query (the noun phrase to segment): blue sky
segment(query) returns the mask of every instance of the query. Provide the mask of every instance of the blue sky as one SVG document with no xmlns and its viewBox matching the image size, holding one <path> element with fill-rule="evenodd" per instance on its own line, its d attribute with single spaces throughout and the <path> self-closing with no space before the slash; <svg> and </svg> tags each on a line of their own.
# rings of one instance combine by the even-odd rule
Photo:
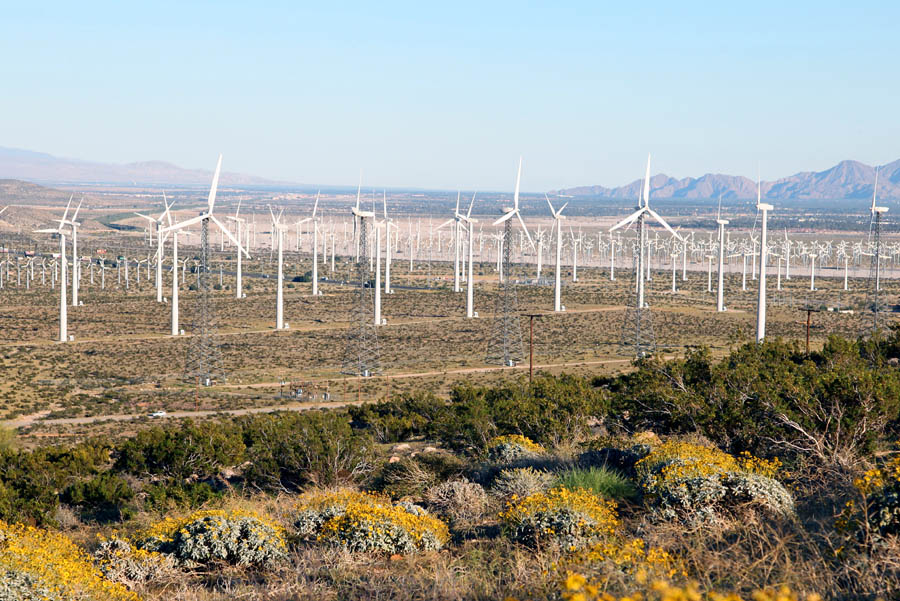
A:
<svg viewBox="0 0 900 601">
<path fill-rule="evenodd" d="M 898 76 L 900 3 L 892 2 L 568 2 L 368 2 L 364 3 L 246 2 L 3 2 L 0 28 L 0 144 L 70 157 L 115 162 L 163 159 L 187 167 L 213 168 L 217 152 L 225 153 L 225 169 L 311 184 L 353 184 L 362 168 L 365 185 L 505 190 L 514 186 L 516 158 L 524 156 L 523 189 L 534 191 L 584 184 L 619 185 L 641 177 L 647 152 L 653 152 L 653 171 L 680 177 L 713 171 L 754 176 L 759 162 L 764 180 L 827 167 L 846 157 L 879 164 L 900 158 L 900 80 Z"/>
</svg>

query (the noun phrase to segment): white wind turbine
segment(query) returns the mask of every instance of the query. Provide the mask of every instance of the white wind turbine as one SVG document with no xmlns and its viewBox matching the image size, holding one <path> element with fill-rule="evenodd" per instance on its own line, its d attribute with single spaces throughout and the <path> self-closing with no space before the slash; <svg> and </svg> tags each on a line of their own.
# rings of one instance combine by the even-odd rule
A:
<svg viewBox="0 0 900 601">
<path fill-rule="evenodd" d="M 222 162 L 222 157 L 220 153 L 209 192 L 206 211 L 197 216 L 182 222 L 173 224 L 161 229 L 164 234 L 173 233 L 173 272 L 172 317 L 171 332 L 173 336 L 179 335 L 178 286 L 178 274 L 177 235 L 179 231 L 187 227 L 201 223 L 205 220 L 213 222 L 236 246 L 239 252 L 243 252 L 248 259 L 249 255 L 240 243 L 213 213 L 218 183 Z M 184 271 L 183 267 L 182 276 Z"/>
<path fill-rule="evenodd" d="M 769 211 L 773 209 L 773 205 L 761 202 L 761 180 L 758 172 L 758 193 L 757 210 L 762 212 L 760 244 L 759 259 L 759 280 L 758 297 L 757 320 L 757 342 L 761 342 L 765 338 L 766 318 L 766 282 L 767 244 L 767 216 Z"/>
<path fill-rule="evenodd" d="M 473 266 L 474 224 L 478 220 L 471 218 L 471 214 L 476 194 L 474 193 L 466 214 L 460 218 L 466 224 L 467 236 L 467 254 L 468 258 L 467 271 L 466 312 L 467 318 L 472 318 L 476 316 L 474 312 L 474 283 Z"/>
<path fill-rule="evenodd" d="M 649 202 L 650 180 L 650 154 L 648 158 L 644 181 L 642 187 L 642 193 L 636 211 L 609 229 L 610 232 L 635 222 L 638 222 L 639 246 L 638 263 L 636 272 L 637 284 L 637 308 L 642 310 L 645 306 L 644 298 L 645 294 L 644 277 L 645 249 L 647 241 L 645 222 L 646 216 L 650 216 L 672 234 L 677 240 L 683 240 L 657 213 L 650 208 Z"/>
<path fill-rule="evenodd" d="M 235 285 L 236 291 L 236 298 L 240 299 L 245 297 L 242 284 L 242 253 L 240 247 L 238 247 L 236 266 L 236 281 Z M 238 217 L 241 205 L 241 199 L 239 198 L 237 208 L 234 216 L 226 216 L 226 218 L 234 222 L 237 228 L 236 233 L 237 233 L 236 237 L 238 241 L 243 240 L 242 234 L 243 226 L 246 220 Z"/>
<path fill-rule="evenodd" d="M 72 247 L 73 251 L 72 262 L 72 306 L 78 306 L 78 295 L 80 275 L 79 271 L 80 267 L 80 261 L 77 252 L 77 228 L 80 224 L 76 220 L 77 216 L 83 201 L 83 196 L 77 206 L 69 223 L 72 230 Z"/>
<path fill-rule="evenodd" d="M 518 167 L 513 207 L 508 207 L 504 208 L 504 215 L 492 223 L 495 226 L 504 223 L 513 217 L 517 218 L 522 229 L 531 246 L 534 247 L 534 243 L 520 214 L 519 209 L 519 202 L 520 184 L 522 165 L 522 159 L 520 156 Z M 501 282 L 510 275 L 502 272 L 502 270 L 509 267 L 501 262 Z M 511 240 L 503 240 L 501 244 L 513 244 Z M 508 252 L 505 247 L 502 252 Z"/>
<path fill-rule="evenodd" d="M 269 205 L 269 210 L 272 221 L 273 232 L 277 242 L 277 280 L 276 303 L 276 330 L 286 329 L 283 317 L 283 259 L 284 231 L 291 226 L 280 221 L 283 214 L 283 209 L 278 213 L 277 218 Z"/>
<path fill-rule="evenodd" d="M 171 206 L 167 201 L 165 193 L 163 191 L 164 210 L 157 219 L 141 213 L 135 213 L 136 215 L 145 219 L 155 224 L 156 230 L 157 245 L 156 258 L 157 263 L 155 283 L 157 292 L 157 302 L 161 303 L 163 301 L 162 290 L 162 270 L 164 249 L 163 248 L 166 236 L 161 233 L 163 219 L 167 219 L 170 226 L 171 224 L 171 218 L 169 214 L 169 210 Z"/>
<path fill-rule="evenodd" d="M 725 226 L 728 225 L 729 221 L 721 218 L 721 196 L 720 194 L 719 204 L 717 212 L 716 222 L 718 226 L 718 264 L 717 287 L 717 311 L 721 312 L 725 311 L 724 300 L 724 267 L 725 245 Z"/>
<path fill-rule="evenodd" d="M 67 273 L 66 246 L 64 227 L 66 225 L 71 225 L 72 222 L 67 220 L 69 208 L 70 208 L 72 197 L 70 197 L 63 216 L 60 220 L 57 228 L 51 228 L 39 230 L 35 230 L 35 233 L 41 233 L 58 234 L 60 242 L 60 255 L 59 259 L 61 266 L 60 289 L 59 322 L 59 333 L 58 338 L 59 342 L 65 342 L 69 341 L 67 327 Z"/>
<path fill-rule="evenodd" d="M 391 249 L 392 249 L 391 242 L 392 237 L 391 232 L 391 227 L 396 231 L 398 228 L 388 216 L 386 205 L 386 191 L 383 191 L 383 210 L 386 235 L 386 254 L 385 267 L 384 290 L 385 294 L 392 294 L 392 291 L 390 281 L 390 271 L 392 254 Z"/>
<path fill-rule="evenodd" d="M 566 310 L 561 304 L 561 263 L 562 241 L 562 220 L 566 218 L 562 214 L 568 203 L 564 203 L 558 210 L 554 209 L 546 193 L 545 198 L 547 202 L 554 220 L 554 224 L 556 232 L 556 254 L 554 300 L 554 312 L 560 312 Z"/>
</svg>

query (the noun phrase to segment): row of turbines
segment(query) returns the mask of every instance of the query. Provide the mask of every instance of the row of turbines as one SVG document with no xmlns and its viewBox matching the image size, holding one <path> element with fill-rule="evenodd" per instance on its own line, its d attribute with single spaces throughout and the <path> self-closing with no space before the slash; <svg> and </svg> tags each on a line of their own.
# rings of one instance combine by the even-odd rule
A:
<svg viewBox="0 0 900 601">
<path fill-rule="evenodd" d="M 332 219 L 329 225 L 322 222 L 317 195 L 311 216 L 293 221 L 285 220 L 283 211 L 268 207 L 271 220 L 271 252 L 277 252 L 276 329 L 284 329 L 283 265 L 286 240 L 292 229 L 297 233 L 294 250 L 301 251 L 304 225 L 312 232 L 312 295 L 319 295 L 319 256 L 325 266 L 330 249 L 332 272 L 338 251 L 359 260 L 361 240 L 358 234 L 358 219 L 371 219 L 375 234 L 365 255 L 377 281 L 374 298 L 373 325 L 381 325 L 381 250 L 385 250 L 383 292 L 391 294 L 391 262 L 395 252 L 406 248 L 411 271 L 415 260 L 441 261 L 453 256 L 453 292 L 462 292 L 462 282 L 466 282 L 466 318 L 475 318 L 473 265 L 477 248 L 479 260 L 494 259 L 501 284 L 509 274 L 502 257 L 513 256 L 520 262 L 536 263 L 536 283 L 547 283 L 542 276 L 544 259 L 555 259 L 553 306 L 556 313 L 566 310 L 561 298 L 563 259 L 568 258 L 572 280 L 577 282 L 578 265 L 608 265 L 610 281 L 616 278 L 616 265 L 632 264 L 635 277 L 635 306 L 640 310 L 646 307 L 646 281 L 651 280 L 654 261 L 658 270 L 670 262 L 672 266 L 672 287 L 676 287 L 676 262 L 680 258 L 683 281 L 687 279 L 688 262 L 695 266 L 707 262 L 708 292 L 712 292 L 712 260 L 717 257 L 716 309 L 724 312 L 724 273 L 734 268 L 733 259 L 741 259 L 742 289 L 746 289 L 748 258 L 752 269 L 751 279 L 758 281 L 757 340 L 765 337 L 766 270 L 771 258 L 777 258 L 779 290 L 783 265 L 785 279 L 790 279 L 791 260 L 809 269 L 811 290 L 815 290 L 815 268 L 843 266 L 846 290 L 850 264 L 857 266 L 873 256 L 879 279 L 882 262 L 900 262 L 900 245 L 881 246 L 880 221 L 887 208 L 877 206 L 874 194 L 869 241 L 849 242 L 791 240 L 785 230 L 784 240 L 768 240 L 768 215 L 773 206 L 762 202 L 759 186 L 756 206 L 761 220 L 760 235 L 731 239 L 727 220 L 721 218 L 721 205 L 716 219 L 717 235 L 707 240 L 672 228 L 650 205 L 650 160 L 649 156 L 636 211 L 607 230 L 593 236 L 564 227 L 566 203 L 558 208 L 546 197 L 552 221 L 550 229 L 531 235 L 518 208 L 522 163 L 519 159 L 513 203 L 491 226 L 504 226 L 504 231 L 486 234 L 472 215 L 476 194 L 463 212 L 459 195 L 451 218 L 435 227 L 429 223 L 427 238 L 423 237 L 420 221 L 414 229 L 410 219 L 404 235 L 401 226 L 388 216 L 386 193 L 382 195 L 382 216 L 379 220 L 374 198 L 371 212 L 361 209 L 361 180 L 350 224 Z M 148 224 L 148 232 L 155 228 L 156 253 L 137 261 L 138 273 L 143 263 L 149 273 L 151 260 L 156 262 L 155 278 L 157 302 L 163 302 L 163 278 L 166 243 L 171 244 L 172 281 L 171 304 L 171 335 L 180 335 L 177 266 L 182 265 L 182 284 L 187 261 L 178 259 L 178 235 L 190 236 L 189 228 L 210 223 L 218 229 L 223 251 L 226 239 L 237 249 L 235 296 L 243 299 L 242 262 L 256 242 L 256 225 L 240 215 L 240 201 L 235 214 L 222 218 L 233 223 L 234 232 L 213 213 L 222 161 L 219 156 L 204 212 L 197 216 L 177 223 L 174 218 L 171 204 L 163 194 L 163 211 L 156 217 L 138 213 Z M 67 235 L 72 240 L 72 304 L 77 306 L 81 264 L 77 249 L 79 203 L 70 217 L 71 199 L 56 227 L 35 231 L 59 236 L 59 255 L 50 262 L 52 284 L 60 283 L 60 342 L 69 340 L 66 319 L 68 261 L 66 257 Z M 652 220 L 664 228 L 669 237 L 650 236 L 647 227 Z M 505 222 L 515 219 L 519 229 L 515 236 L 506 231 Z M 43 258 L 31 257 L 26 265 L 26 274 L 39 259 L 43 270 L 47 266 Z M 443 241 L 443 228 L 450 228 L 450 235 Z M 105 281 L 105 266 L 101 260 L 100 273 Z M 8 282 L 10 261 L 5 261 Z M 4 266 L 0 262 L 0 287 Z M 625 235 L 633 227 L 634 237 Z"/>
</svg>

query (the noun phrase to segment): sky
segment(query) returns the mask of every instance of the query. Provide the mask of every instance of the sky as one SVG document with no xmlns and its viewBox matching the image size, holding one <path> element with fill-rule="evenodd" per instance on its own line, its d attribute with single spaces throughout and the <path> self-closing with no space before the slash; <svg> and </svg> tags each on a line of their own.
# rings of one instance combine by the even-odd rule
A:
<svg viewBox="0 0 900 601">
<path fill-rule="evenodd" d="M 162 159 L 183 167 L 213 169 L 218 152 L 224 153 L 224 170 L 313 185 L 354 185 L 362 171 L 364 186 L 504 190 L 514 187 L 517 158 L 523 156 L 522 190 L 539 191 L 577 185 L 621 185 L 642 177 L 647 154 L 653 153 L 653 172 L 679 177 L 726 173 L 773 179 L 801 171 L 825 169 L 846 158 L 879 165 L 900 158 L 897 59 L 900 55 L 900 2 L 602 2 L 237 2 L 1 2 L 0 13 L 0 146 L 23 148 L 71 158 L 120 163 Z"/>
</svg>

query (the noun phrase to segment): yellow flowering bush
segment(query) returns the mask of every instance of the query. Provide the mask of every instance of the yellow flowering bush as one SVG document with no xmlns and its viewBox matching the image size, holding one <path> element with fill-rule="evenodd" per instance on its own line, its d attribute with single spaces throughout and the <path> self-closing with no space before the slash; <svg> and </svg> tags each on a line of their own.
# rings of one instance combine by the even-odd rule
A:
<svg viewBox="0 0 900 601">
<path fill-rule="evenodd" d="M 612 538 L 605 541 L 593 544 L 566 556 L 559 566 L 569 572 L 576 568 L 594 573 L 602 572 L 604 581 L 609 582 L 611 573 L 617 573 L 622 577 L 632 577 L 660 579 L 671 579 L 675 577 L 686 577 L 686 572 L 681 562 L 668 552 L 656 547 L 647 547 L 645 542 L 639 538 L 627 539 Z"/>
<path fill-rule="evenodd" d="M 564 601 L 822 601 L 819 594 L 799 595 L 787 587 L 759 589 L 746 597 L 734 592 L 724 593 L 712 591 L 701 593 L 695 584 L 689 584 L 685 586 L 677 586 L 666 580 L 650 580 L 643 578 L 638 582 L 640 589 L 623 596 L 615 596 L 604 591 L 601 583 L 591 581 L 580 573 L 570 572 L 562 584 L 561 596 Z"/>
<path fill-rule="evenodd" d="M 545 542 L 553 542 L 568 550 L 577 550 L 591 543 L 601 541 L 614 536 L 620 524 L 614 502 L 602 499 L 588 490 L 557 487 L 545 492 L 537 493 L 520 500 L 514 498 L 500 514 L 506 533 L 516 541 L 536 547 Z"/>
<path fill-rule="evenodd" d="M 315 491 L 302 496 L 296 507 L 297 513 L 294 523 L 298 537 L 304 540 L 327 543 L 342 546 L 352 551 L 377 551 L 402 554 L 439 549 L 449 541 L 449 529 L 444 522 L 428 514 L 422 507 L 409 503 L 392 503 L 388 497 L 379 494 L 342 489 L 330 491 Z"/>
<path fill-rule="evenodd" d="M 491 461 L 502 463 L 507 463 L 523 459 L 532 458 L 546 454 L 546 450 L 540 445 L 535 443 L 527 437 L 520 435 L 504 435 L 493 438 L 487 446 L 488 456 Z"/>
<path fill-rule="evenodd" d="M 214 561 L 223 561 L 229 564 L 270 566 L 285 558 L 287 549 L 282 528 L 271 520 L 255 512 L 240 510 L 202 510 L 181 518 L 168 517 L 154 524 L 135 538 L 135 545 L 141 549 L 171 555 L 179 562 L 188 565 L 208 563 Z"/>
<path fill-rule="evenodd" d="M 859 495 L 859 503 L 850 501 L 838 522 L 839 528 L 847 530 L 861 527 L 871 534 L 873 531 L 883 534 L 900 534 L 900 456 L 897 456 L 882 466 L 870 469 L 854 480 L 853 484 Z"/>
<path fill-rule="evenodd" d="M 667 518 L 678 517 L 704 520 L 716 517 L 719 511 L 729 509 L 741 503 L 751 503 L 773 514 L 788 516 L 793 515 L 794 509 L 793 499 L 785 487 L 773 477 L 781 466 L 777 458 L 771 461 L 754 457 L 747 453 L 734 457 L 717 449 L 680 441 L 669 441 L 655 448 L 635 464 L 637 479 L 643 493 Z"/>
<path fill-rule="evenodd" d="M 55 601 L 139 601 L 138 595 L 123 586 L 104 577 L 85 552 L 62 534 L 23 525 L 0 522 L 0 599 Z"/>
</svg>

